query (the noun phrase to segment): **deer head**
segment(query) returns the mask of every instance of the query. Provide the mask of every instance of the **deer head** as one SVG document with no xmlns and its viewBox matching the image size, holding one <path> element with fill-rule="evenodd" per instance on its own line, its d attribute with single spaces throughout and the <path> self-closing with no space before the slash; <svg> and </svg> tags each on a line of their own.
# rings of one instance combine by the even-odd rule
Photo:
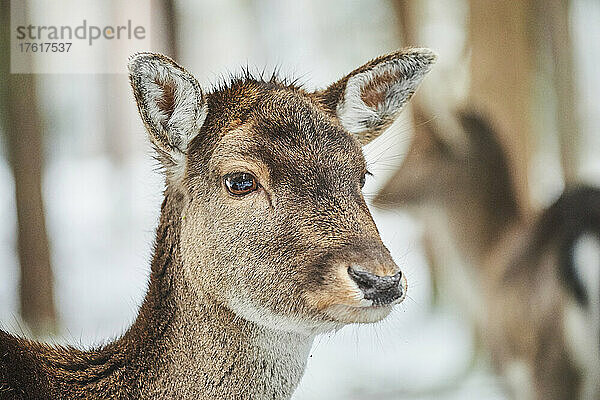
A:
<svg viewBox="0 0 600 400">
<path fill-rule="evenodd" d="M 435 118 L 425 117 L 420 108 L 414 108 L 415 132 L 402 163 L 391 178 L 378 193 L 373 203 L 378 206 L 388 207 L 402 204 L 412 206 L 433 204 L 439 206 L 473 204 L 465 200 L 493 194 L 502 188 L 502 194 L 512 189 L 506 158 L 496 133 L 488 125 L 484 118 L 477 113 L 464 111 L 453 115 L 453 123 L 446 129 L 440 127 Z"/>
<path fill-rule="evenodd" d="M 375 138 L 391 123 L 411 96 L 436 58 L 429 50 L 409 49 L 375 59 L 323 90 L 311 92 L 277 79 L 264 80 L 247 74 L 210 91 L 204 91 L 190 73 L 165 56 L 147 53 L 138 54 L 130 60 L 130 79 L 141 116 L 157 155 L 166 173 L 166 197 L 177 202 L 182 226 L 177 246 L 181 257 L 180 272 L 201 303 L 216 304 L 227 308 L 240 317 L 269 328 L 295 332 L 318 332 L 348 323 L 377 321 L 387 316 L 393 305 L 403 301 L 407 288 L 406 280 L 383 244 L 361 192 L 367 170 L 361 147 Z"/>
</svg>

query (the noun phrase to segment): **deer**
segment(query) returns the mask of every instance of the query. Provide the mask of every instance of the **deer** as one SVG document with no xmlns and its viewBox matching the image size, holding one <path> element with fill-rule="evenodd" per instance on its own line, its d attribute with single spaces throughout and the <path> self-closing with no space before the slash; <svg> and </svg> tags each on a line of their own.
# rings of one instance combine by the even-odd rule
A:
<svg viewBox="0 0 600 400">
<path fill-rule="evenodd" d="M 129 78 L 141 119 L 165 177 L 164 198 L 156 234 L 147 293 L 134 322 L 119 339 L 90 350 L 42 344 L 0 330 L 0 397 L 11 399 L 289 399 L 301 379 L 315 335 L 351 324 L 375 323 L 385 318 L 406 296 L 408 282 L 381 239 L 361 191 L 367 172 L 362 146 L 377 138 L 395 119 L 435 61 L 436 55 L 428 49 L 405 49 L 373 59 L 324 89 L 310 91 L 285 78 L 259 76 L 246 71 L 204 91 L 192 74 L 163 54 L 139 53 L 129 59 Z"/>
<path fill-rule="evenodd" d="M 600 240 L 600 190 L 587 186 L 569 188 L 548 208 L 540 212 L 526 212 L 518 201 L 506 154 L 496 130 L 483 113 L 471 106 L 450 115 L 454 122 L 446 132 L 443 124 L 428 115 L 423 106 L 414 108 L 415 132 L 400 165 L 374 198 L 373 205 L 384 208 L 403 207 L 425 222 L 428 258 L 432 260 L 433 277 L 466 314 L 474 326 L 476 340 L 488 351 L 494 369 L 504 380 L 507 391 L 512 398 L 550 400 L 597 399 L 600 395 L 600 294 L 598 289 L 600 265 L 592 265 L 595 276 L 586 280 L 574 257 L 580 240 Z"/>
</svg>

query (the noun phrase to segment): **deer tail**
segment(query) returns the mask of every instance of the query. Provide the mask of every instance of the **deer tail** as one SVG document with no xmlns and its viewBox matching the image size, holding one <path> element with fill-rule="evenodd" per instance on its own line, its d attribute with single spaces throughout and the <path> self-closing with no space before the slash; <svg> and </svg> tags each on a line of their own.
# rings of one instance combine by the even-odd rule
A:
<svg viewBox="0 0 600 400">
<path fill-rule="evenodd" d="M 585 235 L 590 235 L 600 242 L 600 189 L 587 186 L 579 186 L 565 191 L 554 204 L 543 213 L 538 223 L 538 241 L 549 243 L 552 239 L 558 245 L 559 271 L 560 276 L 567 287 L 582 306 L 586 306 L 592 301 L 600 301 L 600 293 L 594 293 L 600 285 L 600 264 L 591 267 L 596 271 L 595 275 L 599 282 L 589 282 L 586 278 L 591 274 L 583 274 L 576 262 L 576 247 L 579 240 Z M 591 296 L 598 296 L 597 300 L 590 298 Z M 596 290 L 592 290 L 595 286 Z"/>
</svg>

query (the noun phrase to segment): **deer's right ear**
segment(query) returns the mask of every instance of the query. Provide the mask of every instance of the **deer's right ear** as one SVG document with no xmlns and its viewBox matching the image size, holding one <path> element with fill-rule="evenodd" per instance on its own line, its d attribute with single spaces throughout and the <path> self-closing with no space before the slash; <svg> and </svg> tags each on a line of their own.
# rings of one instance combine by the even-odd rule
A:
<svg viewBox="0 0 600 400">
<path fill-rule="evenodd" d="M 183 68 L 167 57 L 159 54 L 145 53 L 139 53 L 131 57 L 128 65 L 130 82 L 134 93 L 140 115 L 161 161 L 169 174 L 175 174 L 184 170 L 185 166 L 185 156 L 189 142 L 198 134 L 208 111 L 206 100 L 196 79 Z"/>
<path fill-rule="evenodd" d="M 341 125 L 358 139 L 362 144 L 366 144 L 377 137 L 394 121 L 398 114 L 411 97 L 436 59 L 436 55 L 430 50 L 419 48 L 410 48 L 377 58 L 360 67 L 324 90 L 316 93 L 328 112 L 338 119 Z"/>
</svg>

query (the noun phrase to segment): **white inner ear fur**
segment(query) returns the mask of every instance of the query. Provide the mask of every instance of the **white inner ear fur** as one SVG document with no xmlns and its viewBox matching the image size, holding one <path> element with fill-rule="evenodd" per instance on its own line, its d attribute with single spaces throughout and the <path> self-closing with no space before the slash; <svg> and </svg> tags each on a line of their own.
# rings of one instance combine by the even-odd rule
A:
<svg viewBox="0 0 600 400">
<path fill-rule="evenodd" d="M 189 142 L 197 135 L 206 117 L 208 110 L 207 105 L 197 82 L 193 76 L 170 62 L 168 59 L 158 58 L 153 55 L 146 55 L 142 54 L 133 58 L 129 64 L 133 82 L 138 92 L 138 100 L 144 122 L 149 126 L 151 140 L 157 149 L 169 157 L 173 164 L 168 167 L 170 175 L 174 176 L 183 175 L 185 167 L 185 156 Z"/>
<path fill-rule="evenodd" d="M 148 114 L 158 129 L 163 129 L 171 145 L 180 151 L 185 152 L 190 141 L 197 133 L 197 128 L 201 126 L 206 115 L 205 109 L 206 105 L 199 104 L 201 97 L 196 92 L 193 85 L 190 81 L 191 77 L 182 76 L 181 71 L 167 71 L 172 68 L 159 67 L 156 76 L 149 76 L 146 85 Z M 173 101 L 172 108 L 170 113 L 162 109 L 160 105 L 164 98 L 169 95 L 168 90 L 173 90 Z"/>
<path fill-rule="evenodd" d="M 412 95 L 426 74 L 430 69 L 433 59 L 424 62 L 423 58 L 412 54 L 378 64 L 369 70 L 359 73 L 348 79 L 343 100 L 338 104 L 336 112 L 343 127 L 351 133 L 356 134 L 375 128 L 393 119 Z M 362 98 L 366 95 L 365 88 L 381 93 L 383 99 L 373 107 L 368 106 Z"/>
</svg>

